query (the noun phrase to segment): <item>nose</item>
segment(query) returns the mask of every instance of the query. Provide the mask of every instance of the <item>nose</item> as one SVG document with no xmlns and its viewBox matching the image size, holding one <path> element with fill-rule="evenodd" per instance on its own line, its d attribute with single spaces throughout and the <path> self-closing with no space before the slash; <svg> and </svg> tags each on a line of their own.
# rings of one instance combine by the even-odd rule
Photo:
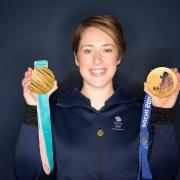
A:
<svg viewBox="0 0 180 180">
<path fill-rule="evenodd" d="M 102 63 L 103 59 L 100 51 L 97 50 L 94 54 L 93 59 L 93 63 L 97 65 Z"/>
</svg>

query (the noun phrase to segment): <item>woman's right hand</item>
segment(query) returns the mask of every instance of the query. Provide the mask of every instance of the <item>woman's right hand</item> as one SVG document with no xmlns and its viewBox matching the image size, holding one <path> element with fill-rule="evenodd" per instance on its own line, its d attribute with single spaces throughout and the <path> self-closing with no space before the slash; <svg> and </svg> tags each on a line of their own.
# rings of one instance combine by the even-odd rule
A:
<svg viewBox="0 0 180 180">
<path fill-rule="evenodd" d="M 32 76 L 32 71 L 33 71 L 31 67 L 30 66 L 26 72 L 25 71 L 24 77 L 22 81 L 23 93 L 23 95 L 27 104 L 30 105 L 37 105 L 37 95 L 35 93 L 31 92 L 30 87 Z M 54 86 L 48 93 L 49 96 L 58 88 L 57 83 L 57 81 L 55 81 Z"/>
</svg>

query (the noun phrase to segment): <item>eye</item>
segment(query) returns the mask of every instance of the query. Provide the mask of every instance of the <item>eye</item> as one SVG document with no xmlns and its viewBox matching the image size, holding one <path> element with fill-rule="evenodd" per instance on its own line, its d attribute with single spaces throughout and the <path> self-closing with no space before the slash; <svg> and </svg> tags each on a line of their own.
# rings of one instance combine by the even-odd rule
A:
<svg viewBox="0 0 180 180">
<path fill-rule="evenodd" d="M 111 48 L 107 48 L 102 50 L 104 51 L 102 52 L 107 53 L 111 53 L 113 50 Z"/>
<path fill-rule="evenodd" d="M 84 54 L 88 54 L 92 53 L 92 49 L 84 49 L 83 52 Z"/>
</svg>

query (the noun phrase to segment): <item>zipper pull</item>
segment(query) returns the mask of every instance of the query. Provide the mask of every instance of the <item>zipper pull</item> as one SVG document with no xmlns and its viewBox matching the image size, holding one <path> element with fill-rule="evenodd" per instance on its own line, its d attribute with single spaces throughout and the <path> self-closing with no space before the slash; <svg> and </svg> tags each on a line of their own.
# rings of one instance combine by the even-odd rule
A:
<svg viewBox="0 0 180 180">
<path fill-rule="evenodd" d="M 100 127 L 98 131 L 97 130 L 97 134 L 100 138 L 101 137 L 104 135 L 104 132 Z"/>
</svg>

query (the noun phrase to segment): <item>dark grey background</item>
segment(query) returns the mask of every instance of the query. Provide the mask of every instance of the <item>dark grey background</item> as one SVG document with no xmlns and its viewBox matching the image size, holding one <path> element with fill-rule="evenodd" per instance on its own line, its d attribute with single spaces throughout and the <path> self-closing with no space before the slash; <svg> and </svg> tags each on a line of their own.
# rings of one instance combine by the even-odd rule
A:
<svg viewBox="0 0 180 180">
<path fill-rule="evenodd" d="M 128 47 L 121 64 L 118 69 L 118 73 L 116 77 L 116 82 L 120 83 L 122 88 L 129 93 L 142 99 L 143 97 L 143 83 L 149 71 L 155 67 L 160 66 L 176 67 L 180 68 L 180 1 L 166 0 L 141 0 L 137 1 L 133 0 L 78 0 L 74 1 L 66 0 L 48 0 L 42 0 L 36 1 L 24 0 L 4 1 L 0 0 L 0 58 L 1 66 L 0 75 L 1 79 L 0 92 L 1 97 L 0 114 L 0 179 L 5 180 L 14 180 L 13 167 L 13 155 L 16 142 L 21 124 L 24 118 L 26 106 L 22 94 L 21 81 L 28 66 L 33 66 L 33 61 L 37 59 L 47 59 L 49 62 L 49 66 L 54 72 L 59 82 L 61 91 L 80 85 L 80 80 L 77 68 L 75 66 L 71 49 L 71 34 L 75 26 L 84 18 L 91 15 L 111 14 L 117 17 L 123 26 L 125 37 Z M 176 110 L 176 120 L 175 120 L 178 142 L 180 145 L 180 118 L 180 114 L 178 111 L 180 104 L 178 99 Z"/>
</svg>

